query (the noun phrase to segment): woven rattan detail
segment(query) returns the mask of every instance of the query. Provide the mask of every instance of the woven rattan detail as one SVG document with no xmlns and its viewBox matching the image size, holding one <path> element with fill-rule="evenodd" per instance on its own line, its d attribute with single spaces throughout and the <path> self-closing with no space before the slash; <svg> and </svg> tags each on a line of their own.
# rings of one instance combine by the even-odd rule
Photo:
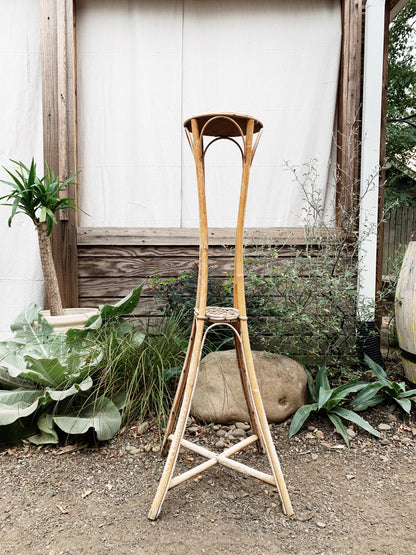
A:
<svg viewBox="0 0 416 555">
<path fill-rule="evenodd" d="M 231 307 L 226 307 L 206 306 L 205 316 L 200 316 L 197 310 L 195 310 L 195 314 L 197 319 L 203 319 L 207 321 L 216 322 L 232 322 L 241 319 L 239 312 L 239 309 Z"/>
</svg>

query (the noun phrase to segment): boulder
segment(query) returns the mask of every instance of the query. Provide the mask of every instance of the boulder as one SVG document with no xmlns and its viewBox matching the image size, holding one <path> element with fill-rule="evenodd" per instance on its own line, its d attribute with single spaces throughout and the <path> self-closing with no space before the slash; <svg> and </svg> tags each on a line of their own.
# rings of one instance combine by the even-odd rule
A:
<svg viewBox="0 0 416 555">
<path fill-rule="evenodd" d="M 192 404 L 191 413 L 195 418 L 204 422 L 214 422 L 220 424 L 229 424 L 238 421 L 248 422 L 249 418 L 239 372 L 235 350 L 211 352 L 201 360 L 200 369 Z M 302 365 L 289 357 L 257 351 L 253 351 L 253 360 L 266 414 L 269 422 L 274 423 L 282 422 L 308 401 L 307 377 Z"/>
</svg>

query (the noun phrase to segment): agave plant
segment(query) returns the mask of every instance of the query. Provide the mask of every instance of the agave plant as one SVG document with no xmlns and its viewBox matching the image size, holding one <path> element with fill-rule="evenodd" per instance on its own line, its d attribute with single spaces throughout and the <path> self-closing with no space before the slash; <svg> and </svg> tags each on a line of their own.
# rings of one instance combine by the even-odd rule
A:
<svg viewBox="0 0 416 555">
<path fill-rule="evenodd" d="M 367 364 L 377 379 L 375 382 L 371 382 L 364 388 L 360 392 L 351 403 L 351 405 L 355 411 L 361 411 L 378 404 L 387 400 L 392 401 L 399 405 L 402 410 L 409 414 L 411 410 L 412 402 L 416 402 L 416 389 L 406 390 L 406 386 L 405 382 L 397 382 L 389 380 L 385 371 L 376 363 L 372 359 L 366 355 L 365 358 Z"/>
<path fill-rule="evenodd" d="M 68 345 L 65 334 L 55 335 L 52 328 L 40 314 L 40 308 L 33 303 L 20 315 L 11 327 L 15 335 L 12 340 L 0 342 L 0 440 L 15 442 L 25 438 L 36 444 L 58 443 L 57 427 L 67 434 L 82 434 L 92 427 L 98 440 L 107 440 L 114 436 L 121 424 L 120 410 L 111 399 L 94 394 L 93 381 L 90 374 L 100 361 L 101 356 L 100 349 L 74 350 Z"/>
<path fill-rule="evenodd" d="M 11 160 L 17 167 L 14 172 L 4 168 L 13 181 L 7 181 L 1 180 L 1 182 L 11 187 L 11 192 L 1 197 L 2 204 L 13 207 L 8 222 L 9 227 L 17 213 L 26 214 L 33 222 L 37 231 L 39 245 L 41 264 L 45 282 L 46 292 L 52 316 L 64 314 L 52 253 L 50 238 L 53 229 L 53 225 L 57 223 L 56 214 L 59 210 L 76 209 L 75 199 L 66 197 L 62 194 L 66 187 L 74 184 L 75 175 L 62 182 L 58 177 L 47 168 L 46 174 L 42 177 L 36 176 L 36 165 L 33 159 L 29 168 L 21 162 Z"/>
<path fill-rule="evenodd" d="M 289 437 L 291 437 L 297 433 L 313 411 L 327 416 L 349 447 L 349 438 L 343 420 L 350 421 L 375 436 L 380 438 L 380 433 L 375 429 L 364 419 L 352 410 L 346 409 L 343 405 L 351 393 L 355 393 L 363 389 L 367 386 L 367 382 L 354 380 L 335 388 L 331 388 L 328 380 L 326 367 L 320 367 L 314 383 L 309 372 L 305 369 L 307 374 L 309 391 L 314 402 L 300 407 L 293 417 L 290 428 Z"/>
</svg>

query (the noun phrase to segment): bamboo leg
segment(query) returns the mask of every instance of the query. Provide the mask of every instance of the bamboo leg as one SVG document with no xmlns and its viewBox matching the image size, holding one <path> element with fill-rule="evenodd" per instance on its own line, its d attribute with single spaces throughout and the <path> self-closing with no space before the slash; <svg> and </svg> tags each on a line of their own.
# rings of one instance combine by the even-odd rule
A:
<svg viewBox="0 0 416 555">
<path fill-rule="evenodd" d="M 176 464 L 181 442 L 185 431 L 187 419 L 189 415 L 190 407 L 196 381 L 199 368 L 199 364 L 201 345 L 204 328 L 204 320 L 197 320 L 195 334 L 195 338 L 190 360 L 188 376 L 186 382 L 184 391 L 182 404 L 178 418 L 175 431 L 171 443 L 169 451 L 160 482 L 148 516 L 149 520 L 155 520 L 158 516 L 163 502 L 169 487 Z"/>
<path fill-rule="evenodd" d="M 245 358 L 242 346 L 239 323 L 235 323 L 236 331 L 234 331 L 235 344 L 239 369 L 240 373 L 240 377 L 245 397 L 251 425 L 253 433 L 258 437 L 257 444 L 258 451 L 263 454 L 265 453 L 264 446 L 262 440 L 261 434 L 259 434 L 258 423 L 255 413 L 255 408 L 248 381 L 247 370 Z"/>
<path fill-rule="evenodd" d="M 264 408 L 254 368 L 254 365 L 249 340 L 247 321 L 241 321 L 241 334 L 243 343 L 243 347 L 247 366 L 248 378 L 250 383 L 256 410 L 255 413 L 259 420 L 259 425 L 266 452 L 279 493 L 284 513 L 288 516 L 293 515 L 293 509 L 286 486 L 271 434 Z"/>
<path fill-rule="evenodd" d="M 169 438 L 174 428 L 176 422 L 179 409 L 182 402 L 186 383 L 189 371 L 189 366 L 193 350 L 195 338 L 196 320 L 194 316 L 194 318 L 190 338 L 184 363 L 180 378 L 172 405 L 161 449 L 162 456 L 166 456 L 168 451 L 169 442 Z"/>
</svg>

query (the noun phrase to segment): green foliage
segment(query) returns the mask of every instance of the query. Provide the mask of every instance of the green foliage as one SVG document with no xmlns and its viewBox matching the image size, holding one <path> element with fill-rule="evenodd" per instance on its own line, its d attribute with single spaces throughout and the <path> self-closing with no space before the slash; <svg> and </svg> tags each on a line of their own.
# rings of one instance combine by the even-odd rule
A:
<svg viewBox="0 0 416 555">
<path fill-rule="evenodd" d="M 156 277 L 152 279 L 152 284 L 156 291 L 155 296 L 156 302 L 160 303 L 164 312 L 165 316 L 176 318 L 180 324 L 180 332 L 185 338 L 190 336 L 194 314 L 195 302 L 197 289 L 198 275 L 195 269 L 176 278 L 171 278 L 163 280 Z M 232 280 L 226 279 L 227 280 L 212 277 L 212 271 L 210 268 L 208 281 L 207 306 L 233 306 L 232 285 Z M 213 329 L 207 337 L 204 348 L 204 352 L 207 352 L 224 348 L 233 348 L 233 339 L 230 330 L 219 327 Z"/>
<path fill-rule="evenodd" d="M 42 222 L 47 222 L 47 235 L 52 234 L 53 224 L 57 223 L 55 215 L 58 210 L 76 209 L 75 199 L 64 197 L 60 198 L 60 192 L 68 186 L 74 184 L 75 175 L 66 180 L 61 182 L 57 176 L 47 168 L 46 174 L 41 178 L 36 175 L 36 165 L 33 158 L 29 169 L 21 162 L 11 160 L 17 167 L 14 172 L 4 168 L 7 173 L 11 177 L 12 181 L 0 181 L 11 187 L 12 191 L 6 195 L 0 197 L 0 201 L 6 201 L 1 204 L 13 207 L 7 224 L 11 226 L 12 221 L 16 214 L 23 213 L 27 215 L 33 222 L 36 225 Z"/>
<path fill-rule="evenodd" d="M 281 256 L 282 251 L 287 254 L 290 247 L 267 246 L 258 248 L 255 252 L 245 256 L 246 278 L 246 301 L 249 320 L 250 336 L 254 347 L 293 357 L 303 363 L 316 367 L 323 364 L 330 366 L 333 372 L 345 371 L 345 364 L 358 367 L 360 360 L 360 338 L 356 329 L 356 313 L 357 299 L 355 257 L 354 247 L 342 237 L 329 240 L 324 234 L 320 236 L 315 233 L 315 238 L 306 235 L 307 246 L 305 252 L 297 252 L 293 246 L 291 258 Z M 196 273 L 192 272 L 163 282 L 156 280 L 157 299 L 166 309 L 167 314 L 179 314 L 183 309 L 182 333 L 187 336 L 191 329 L 195 299 L 197 279 Z M 232 306 L 232 282 L 228 279 L 211 282 L 207 304 L 217 306 Z M 207 351 L 232 346 L 232 335 L 218 327 L 217 335 L 208 334 Z"/>
<path fill-rule="evenodd" d="M 84 349 L 74 350 L 67 344 L 65 335 L 55 335 L 53 330 L 39 312 L 39 307 L 32 303 L 17 319 L 12 328 L 15 334 L 13 340 L 0 342 L 0 439 L 15 442 L 26 438 L 35 444 L 54 443 L 59 442 L 56 427 L 69 434 L 83 433 L 92 428 L 98 440 L 109 440 L 119 429 L 121 422 L 120 412 L 111 400 L 102 396 L 93 396 L 93 381 L 90 375 L 101 359 L 101 354 L 99 348 L 92 352 Z"/>
<path fill-rule="evenodd" d="M 324 415 L 328 417 L 349 447 L 349 439 L 346 428 L 342 420 L 350 421 L 376 437 L 380 437 L 380 433 L 371 426 L 368 422 L 351 410 L 345 408 L 344 405 L 349 395 L 364 389 L 367 384 L 358 380 L 354 380 L 333 389 L 331 388 L 328 379 L 326 367 L 321 367 L 318 372 L 314 384 L 310 374 L 307 370 L 308 386 L 311 395 L 314 402 L 310 404 L 300 407 L 293 417 L 290 428 L 289 437 L 291 437 L 297 433 L 313 411 Z"/>
<path fill-rule="evenodd" d="M 173 389 L 184 359 L 187 343 L 179 333 L 179 321 L 173 317 L 163 319 L 156 328 L 149 325 L 141 331 L 123 317 L 133 312 L 139 301 L 142 289 L 142 284 L 115 305 L 101 305 L 98 314 L 91 317 L 82 329 L 71 329 L 65 334 L 55 335 L 51 327 L 39 313 L 39 307 L 32 305 L 18 317 L 12 328 L 15 336 L 12 340 L 0 343 L 0 440 L 10 442 L 26 439 L 37 444 L 59 442 L 58 430 L 68 434 L 83 434 L 92 429 L 97 440 L 108 440 L 116 434 L 122 423 L 147 416 L 164 418 L 171 405 Z"/>
<path fill-rule="evenodd" d="M 123 423 L 127 424 L 134 419 L 142 419 L 146 416 L 152 416 L 162 420 L 170 408 L 175 380 L 181 369 L 186 351 L 187 343 L 180 333 L 180 318 L 173 316 L 162 319 L 156 326 L 146 325 L 145 329 L 139 330 L 130 322 L 126 321 L 122 316 L 131 313 L 137 305 L 142 289 L 141 285 L 118 304 L 100 307 L 99 314 L 90 318 L 82 330 L 68 330 L 67 335 L 72 348 L 94 352 L 98 348 L 101 354 L 100 360 L 91 373 L 97 395 L 118 399 L 122 399 L 121 409 Z"/>
<path fill-rule="evenodd" d="M 416 13 L 416 0 L 411 0 L 393 21 L 390 27 L 389 40 L 389 67 L 387 97 L 387 139 L 386 156 L 387 160 L 386 179 L 386 207 L 397 206 L 415 202 L 411 193 L 416 184 L 416 172 L 409 167 L 409 161 L 413 157 L 416 146 L 416 60 L 415 37 Z"/>
<path fill-rule="evenodd" d="M 294 257 L 282 261 L 278 248 L 271 246 L 259 249 L 254 257 L 246 259 L 247 271 L 246 285 L 247 293 L 247 309 L 249 317 L 251 339 L 264 349 L 297 358 L 301 363 L 314 366 L 327 365 L 334 369 L 339 368 L 348 362 L 350 366 L 357 366 L 360 360 L 359 338 L 356 328 L 356 308 L 357 304 L 356 273 L 351 246 L 346 243 L 318 236 L 304 252 L 296 252 Z"/>
<path fill-rule="evenodd" d="M 366 355 L 365 359 L 367 363 L 377 380 L 370 383 L 364 388 L 360 392 L 352 402 L 351 405 L 355 411 L 361 411 L 385 401 L 392 401 L 399 405 L 402 410 L 409 414 L 412 406 L 412 401 L 416 403 L 416 389 L 406 390 L 406 386 L 405 382 L 397 382 L 389 380 L 385 371 L 377 364 Z"/>
</svg>

